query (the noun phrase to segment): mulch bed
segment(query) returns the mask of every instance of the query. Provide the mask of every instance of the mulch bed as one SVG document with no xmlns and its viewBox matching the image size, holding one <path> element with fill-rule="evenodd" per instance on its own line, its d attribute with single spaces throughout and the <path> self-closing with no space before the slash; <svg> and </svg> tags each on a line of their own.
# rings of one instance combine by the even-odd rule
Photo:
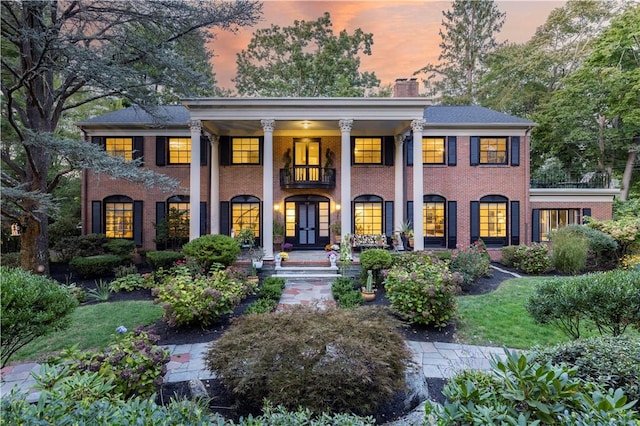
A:
<svg viewBox="0 0 640 426">
<path fill-rule="evenodd" d="M 220 337 L 237 317 L 241 316 L 245 309 L 256 300 L 257 296 L 251 296 L 242 302 L 231 315 L 225 316 L 209 327 L 168 327 L 162 319 L 147 327 L 147 331 L 159 336 L 159 345 L 199 343 L 213 342 Z M 211 400 L 209 407 L 225 416 L 236 419 L 250 413 L 234 405 L 234 400 L 218 380 L 205 380 L 203 382 Z M 400 330 L 407 340 L 430 342 L 456 342 L 456 323 L 450 323 L 447 327 L 440 329 L 418 325 L 406 325 Z M 492 269 L 492 276 L 479 279 L 465 295 L 474 295 L 487 293 L 493 291 L 505 280 L 514 276 Z M 165 403 L 172 398 L 181 397 L 190 397 L 191 393 L 187 382 L 164 384 L 158 392 L 158 403 Z M 401 417 L 407 413 L 401 403 L 401 399 L 396 398 L 375 414 L 376 423 L 381 424 Z M 109 301 L 140 300 L 153 300 L 150 290 L 137 290 L 132 292 L 123 292 L 112 294 Z M 442 379 L 428 379 L 431 400 L 442 403 L 444 398 L 440 391 L 446 382 Z M 52 277 L 65 284 L 69 275 L 64 266 L 52 267 Z M 375 301 L 367 304 L 388 306 L 389 302 L 385 295 L 384 288 L 378 288 Z M 74 281 L 78 285 L 87 288 L 95 288 L 95 280 Z"/>
</svg>

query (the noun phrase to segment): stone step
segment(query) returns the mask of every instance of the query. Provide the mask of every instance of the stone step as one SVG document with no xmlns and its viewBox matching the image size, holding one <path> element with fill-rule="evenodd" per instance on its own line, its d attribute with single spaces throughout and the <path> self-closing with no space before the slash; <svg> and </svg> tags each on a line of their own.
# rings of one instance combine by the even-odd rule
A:
<svg viewBox="0 0 640 426">
<path fill-rule="evenodd" d="M 276 274 L 283 273 L 292 274 L 301 273 L 310 274 L 310 275 L 318 273 L 319 274 L 325 274 L 330 273 L 337 274 L 339 270 L 337 266 L 296 266 L 280 267 L 276 266 L 275 268 Z"/>
<path fill-rule="evenodd" d="M 294 274 L 280 273 L 282 274 L 277 274 L 272 276 L 279 278 L 285 278 L 294 280 L 297 279 L 310 279 L 323 278 L 327 278 L 331 279 L 341 277 L 342 275 L 337 273 L 331 274 L 304 274 L 300 273 Z"/>
</svg>

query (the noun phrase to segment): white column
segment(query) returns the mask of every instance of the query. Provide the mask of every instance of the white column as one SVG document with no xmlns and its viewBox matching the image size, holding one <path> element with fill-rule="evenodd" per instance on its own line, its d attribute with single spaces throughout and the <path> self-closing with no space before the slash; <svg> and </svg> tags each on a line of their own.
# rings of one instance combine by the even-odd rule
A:
<svg viewBox="0 0 640 426">
<path fill-rule="evenodd" d="M 339 121 L 339 126 L 341 130 L 341 201 L 341 240 L 344 240 L 344 235 L 352 232 L 352 225 L 351 220 L 352 216 L 351 197 L 351 132 L 353 121 L 352 119 L 344 119 Z"/>
<path fill-rule="evenodd" d="M 191 151 L 190 174 L 190 229 L 189 236 L 190 240 L 200 237 L 200 184 L 200 139 L 202 124 L 200 120 L 194 120 L 189 122 L 191 135 Z"/>
<path fill-rule="evenodd" d="M 399 134 L 395 136 L 395 157 L 394 162 L 395 180 L 394 211 L 394 227 L 393 232 L 400 230 L 403 221 L 404 201 L 404 183 L 403 174 L 404 168 L 402 151 L 403 143 L 403 135 Z"/>
<path fill-rule="evenodd" d="M 411 125 L 413 132 L 413 220 L 414 242 L 414 251 L 424 250 L 423 210 L 423 171 L 422 148 L 422 134 L 425 122 L 422 120 L 414 120 Z"/>
<path fill-rule="evenodd" d="M 210 229 L 211 234 L 220 234 L 220 196 L 219 155 L 218 151 L 219 147 L 219 135 L 209 135 L 211 152 L 210 158 L 211 170 L 210 180 L 211 184 L 210 205 Z"/>
<path fill-rule="evenodd" d="M 271 119 L 261 120 L 264 133 L 263 162 L 263 233 L 262 237 L 263 247 L 265 251 L 265 260 L 274 260 L 273 247 L 273 208 L 274 204 L 273 199 L 273 169 L 274 165 L 273 156 L 273 133 L 275 126 L 275 120 Z"/>
</svg>

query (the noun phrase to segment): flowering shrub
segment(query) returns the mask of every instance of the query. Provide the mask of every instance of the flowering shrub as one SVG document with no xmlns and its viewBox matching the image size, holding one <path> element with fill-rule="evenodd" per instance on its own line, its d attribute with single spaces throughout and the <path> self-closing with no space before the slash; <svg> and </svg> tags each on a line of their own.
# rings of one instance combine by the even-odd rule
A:
<svg viewBox="0 0 640 426">
<path fill-rule="evenodd" d="M 621 265 L 623 269 L 628 270 L 633 270 L 640 271 L 640 254 L 632 254 L 624 256 L 621 260 Z"/>
<path fill-rule="evenodd" d="M 618 243 L 618 254 L 620 258 L 631 253 L 640 248 L 640 217 L 623 217 L 618 220 L 598 221 L 591 218 L 588 222 L 588 227 L 599 230 L 611 236 Z"/>
<path fill-rule="evenodd" d="M 491 276 L 489 267 L 491 259 L 483 242 L 479 240 L 465 248 L 459 248 L 453 252 L 449 268 L 451 272 L 459 272 L 463 278 L 463 288 L 470 288 L 475 281 L 484 276 Z"/>
<path fill-rule="evenodd" d="M 206 327 L 222 315 L 232 313 L 234 308 L 239 304 L 242 299 L 256 290 L 256 284 L 249 282 L 236 270 L 232 268 L 216 271 L 209 275 L 200 275 L 192 276 L 188 268 L 182 264 L 174 268 L 167 274 L 161 277 L 159 286 L 152 290 L 152 295 L 156 298 L 154 303 L 161 303 L 164 311 L 163 317 L 170 327 L 189 324 L 199 323 Z"/>
<path fill-rule="evenodd" d="M 114 392 L 120 394 L 125 398 L 130 398 L 135 396 L 144 397 L 150 397 L 155 391 L 157 386 L 161 386 L 166 370 L 166 365 L 170 359 L 168 351 L 157 346 L 158 337 L 147 333 L 140 328 L 132 332 L 127 332 L 125 327 L 116 329 L 120 336 L 101 353 L 89 351 L 79 351 L 74 348 L 64 351 L 61 361 L 69 365 L 71 374 L 81 372 L 97 372 L 107 380 L 113 380 Z"/>
<path fill-rule="evenodd" d="M 293 244 L 291 243 L 284 243 L 283 248 L 284 250 L 288 250 L 287 251 L 292 249 L 293 248 Z"/>
<path fill-rule="evenodd" d="M 386 293 L 393 309 L 410 322 L 428 325 L 433 325 L 438 328 L 444 328 L 454 316 L 456 311 L 456 303 L 455 296 L 460 290 L 454 275 L 450 273 L 445 263 L 432 256 L 420 256 L 412 255 L 420 262 L 396 265 L 388 271 L 385 282 Z"/>
<path fill-rule="evenodd" d="M 502 263 L 507 266 L 517 268 L 528 274 L 540 274 L 548 271 L 551 267 L 551 260 L 549 255 L 547 246 L 539 243 L 534 243 L 529 246 L 524 245 L 516 246 L 509 246 L 502 248 Z"/>
</svg>

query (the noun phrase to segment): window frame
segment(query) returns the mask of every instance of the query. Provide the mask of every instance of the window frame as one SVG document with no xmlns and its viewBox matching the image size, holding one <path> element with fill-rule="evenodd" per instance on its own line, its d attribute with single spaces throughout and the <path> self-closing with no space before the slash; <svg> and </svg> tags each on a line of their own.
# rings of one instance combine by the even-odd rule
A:
<svg viewBox="0 0 640 426">
<path fill-rule="evenodd" d="M 509 138 L 505 136 L 479 136 L 478 139 L 478 159 L 480 165 L 508 165 L 509 157 Z M 504 141 L 504 149 L 497 149 L 491 153 L 488 149 L 490 141 Z M 494 161 L 489 161 L 488 155 L 491 154 L 495 155 L 497 160 L 498 156 L 498 153 L 503 153 L 504 157 L 502 161 Z"/>
<path fill-rule="evenodd" d="M 234 234 L 237 236 L 242 229 L 247 228 L 242 221 L 240 227 L 237 226 L 238 222 L 235 215 L 235 207 L 250 206 L 246 211 L 245 209 L 243 215 L 256 208 L 258 210 L 248 217 L 250 226 L 247 226 L 253 230 L 256 244 L 260 245 L 261 237 L 262 211 L 262 203 L 257 197 L 246 195 L 233 197 L 230 201 L 229 206 L 229 214 L 230 230 L 233 230 Z"/>
<path fill-rule="evenodd" d="M 167 144 L 167 165 L 191 165 L 191 137 L 175 136 L 168 136 L 166 144 Z M 188 141 L 188 149 L 184 150 L 177 150 L 178 153 L 186 151 L 188 158 L 188 162 L 180 161 L 172 161 L 172 153 L 177 152 L 174 150 L 172 150 L 172 141 L 177 139 L 184 140 Z M 180 155 L 177 156 L 180 158 Z"/>
<path fill-rule="evenodd" d="M 229 165 L 258 165 L 262 164 L 262 147 L 261 138 L 257 137 L 231 136 L 229 142 Z M 254 140 L 257 145 L 257 150 L 236 150 L 235 142 L 243 140 Z M 236 161 L 235 154 L 236 156 L 236 152 L 241 153 L 246 153 L 250 157 L 252 153 L 256 153 L 257 157 L 255 161 Z"/>
<path fill-rule="evenodd" d="M 353 230 L 354 234 L 369 235 L 380 235 L 385 233 L 384 226 L 384 203 L 382 198 L 373 195 L 354 197 L 353 204 Z M 371 220 L 367 220 L 368 216 L 362 216 L 363 223 L 360 226 L 366 227 L 369 223 L 371 224 L 369 229 L 362 229 L 362 232 L 358 232 L 358 213 L 357 211 L 359 206 L 372 208 L 378 207 L 379 211 L 379 215 L 372 216 L 373 220 L 379 218 L 379 231 L 377 228 L 377 224 Z"/>
<path fill-rule="evenodd" d="M 129 136 L 117 136 L 119 137 L 111 136 L 105 136 L 104 139 L 104 148 L 108 155 L 115 157 L 121 157 L 124 161 L 129 162 L 134 159 L 133 150 L 134 152 L 134 138 Z M 113 143 L 119 141 L 124 148 L 122 149 L 110 149 L 110 141 Z M 124 141 L 129 141 L 128 149 L 124 144 L 121 143 Z M 116 148 L 120 145 L 116 144 Z"/>
<path fill-rule="evenodd" d="M 352 165 L 384 165 L 384 154 L 385 142 L 383 137 L 365 137 L 357 136 L 353 138 L 352 161 Z M 358 149 L 358 141 L 363 141 L 366 140 L 375 140 L 379 141 L 379 150 L 370 149 L 361 151 L 364 152 L 369 153 L 369 159 L 374 156 L 377 151 L 379 157 L 379 161 L 368 162 L 364 161 L 358 161 L 358 153 L 356 152 Z"/>
<path fill-rule="evenodd" d="M 422 139 L 422 155 L 423 165 L 445 165 L 447 161 L 447 138 L 443 136 L 424 136 Z M 428 149 L 427 144 L 429 140 L 441 142 L 441 148 L 437 147 L 433 149 Z M 441 157 L 441 161 L 428 161 L 429 154 L 436 155 L 433 153 L 437 153 L 440 152 Z"/>
<path fill-rule="evenodd" d="M 436 195 L 425 195 L 423 198 L 423 232 L 425 245 L 434 246 L 445 246 L 447 234 L 447 202 L 444 197 Z M 428 235 L 427 228 L 429 224 L 427 223 L 428 215 L 427 213 L 428 205 L 433 205 L 436 207 L 441 207 L 442 217 L 441 222 L 433 225 L 437 227 L 440 226 L 442 231 L 442 235 Z"/>
<path fill-rule="evenodd" d="M 550 233 L 556 231 L 561 228 L 573 224 L 581 224 L 582 218 L 582 212 L 580 208 L 560 208 L 556 209 L 538 209 L 539 213 L 538 220 L 538 242 L 548 242 L 550 241 L 549 237 Z M 560 227 L 558 213 L 561 212 L 566 213 L 566 223 Z M 550 222 L 552 213 L 556 212 L 555 229 Z M 543 230 L 543 214 L 549 214 L 544 218 L 548 220 Z M 569 217 L 573 215 L 573 218 Z"/>
<path fill-rule="evenodd" d="M 134 210 L 134 200 L 129 197 L 123 196 L 111 196 L 103 199 L 104 223 L 104 233 L 107 238 L 116 239 L 124 239 L 133 240 L 135 235 L 134 232 Z M 129 212 L 129 215 L 124 217 L 124 224 L 120 225 L 116 224 L 116 219 L 120 216 L 116 213 L 119 212 Z M 117 232 L 113 229 L 109 229 L 117 226 L 125 226 L 125 231 Z M 116 206 L 120 205 L 120 208 L 109 208 L 110 205 Z M 123 206 L 129 206 L 129 209 L 124 209 Z M 113 216 L 108 213 L 115 212 Z"/>
</svg>

